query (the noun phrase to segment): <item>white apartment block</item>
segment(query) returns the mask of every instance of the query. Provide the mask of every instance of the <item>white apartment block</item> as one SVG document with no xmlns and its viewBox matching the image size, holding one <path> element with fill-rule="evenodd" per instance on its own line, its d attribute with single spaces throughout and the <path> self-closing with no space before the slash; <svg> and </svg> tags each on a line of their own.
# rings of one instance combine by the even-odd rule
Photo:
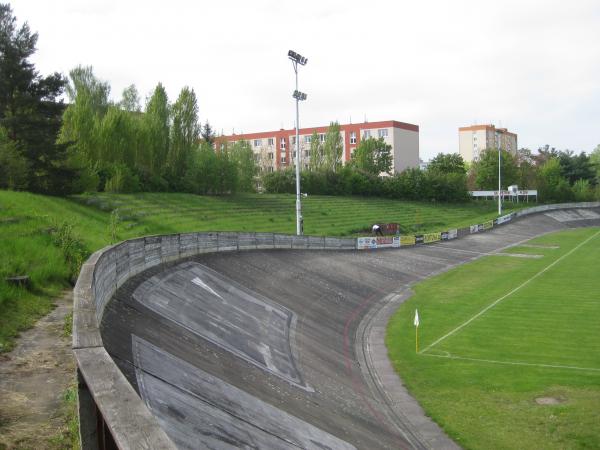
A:
<svg viewBox="0 0 600 450">
<path fill-rule="evenodd" d="M 497 128 L 491 124 L 484 125 L 475 125 L 467 127 L 459 127 L 459 152 L 465 162 L 470 162 L 478 160 L 480 155 L 483 150 L 491 148 L 499 148 L 514 155 L 517 151 L 517 134 L 510 132 L 505 128 Z"/>
<path fill-rule="evenodd" d="M 381 138 L 392 147 L 393 163 L 393 173 L 400 172 L 406 169 L 419 166 L 419 126 L 396 121 L 383 121 L 379 122 L 368 122 L 356 124 L 340 124 L 340 130 L 343 146 L 342 163 L 350 161 L 354 150 L 362 139 L 373 138 Z M 217 144 L 232 143 L 243 140 L 248 141 L 263 169 L 269 171 L 279 170 L 290 166 L 295 168 L 295 151 L 296 129 L 285 130 L 281 129 L 278 131 L 264 132 L 223 136 L 217 139 Z M 302 167 L 308 168 L 310 160 L 310 150 L 313 133 L 317 133 L 318 138 L 323 143 L 329 126 L 305 128 L 299 130 L 300 144 L 300 156 Z"/>
</svg>

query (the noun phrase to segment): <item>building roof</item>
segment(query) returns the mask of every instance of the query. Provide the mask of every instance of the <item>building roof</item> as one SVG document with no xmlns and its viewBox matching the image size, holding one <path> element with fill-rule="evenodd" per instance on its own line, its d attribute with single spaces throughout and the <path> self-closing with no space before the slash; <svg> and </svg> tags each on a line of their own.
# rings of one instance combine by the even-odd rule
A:
<svg viewBox="0 0 600 450">
<path fill-rule="evenodd" d="M 392 128 L 398 128 L 410 131 L 419 132 L 419 126 L 412 124 L 391 120 L 389 121 L 367 122 L 352 124 L 340 124 L 340 128 L 343 132 L 346 129 L 365 129 Z M 295 134 L 295 129 L 279 129 L 281 130 L 262 132 L 236 134 L 223 136 L 227 141 L 244 139 L 243 140 L 259 139 L 273 137 L 280 135 Z M 306 135 L 314 132 L 321 133 L 326 133 L 329 127 L 330 126 L 323 126 L 317 127 L 300 128 L 300 134 Z"/>
</svg>

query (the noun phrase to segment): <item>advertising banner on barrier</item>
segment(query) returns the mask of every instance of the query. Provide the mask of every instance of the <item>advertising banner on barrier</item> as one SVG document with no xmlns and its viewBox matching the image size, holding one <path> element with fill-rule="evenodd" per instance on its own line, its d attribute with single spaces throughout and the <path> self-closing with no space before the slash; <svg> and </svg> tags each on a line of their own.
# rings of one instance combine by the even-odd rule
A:
<svg viewBox="0 0 600 450">
<path fill-rule="evenodd" d="M 441 233 L 437 232 L 438 233 L 432 233 L 424 234 L 424 243 L 431 243 L 436 242 L 441 240 Z"/>
<path fill-rule="evenodd" d="M 489 220 L 491 221 L 487 221 L 482 224 L 483 228 L 483 230 L 488 230 L 493 228 L 493 220 Z"/>
<path fill-rule="evenodd" d="M 400 247 L 400 236 L 391 236 L 387 237 L 385 236 L 383 237 L 361 237 L 357 238 L 357 248 L 362 250 L 366 249 L 389 248 L 396 248 Z"/>
<path fill-rule="evenodd" d="M 448 231 L 448 240 L 455 239 L 458 237 L 458 231 L 457 229 L 453 229 Z"/>
<path fill-rule="evenodd" d="M 502 216 L 496 219 L 496 223 L 499 225 L 510 221 L 512 218 L 512 213 L 504 216 Z"/>
<path fill-rule="evenodd" d="M 422 235 L 415 235 L 415 243 L 418 244 L 423 244 L 424 242 L 424 236 Z"/>
<path fill-rule="evenodd" d="M 479 229 L 480 225 L 471 225 L 470 228 L 470 233 L 475 233 L 479 232 Z"/>
<path fill-rule="evenodd" d="M 357 238 L 357 249 L 361 250 L 368 249 L 376 249 L 377 247 L 377 242 L 376 238 L 372 237 L 361 237 Z"/>
<path fill-rule="evenodd" d="M 403 246 L 410 246 L 415 245 L 415 236 L 413 235 L 404 235 L 400 236 L 400 245 Z"/>
</svg>

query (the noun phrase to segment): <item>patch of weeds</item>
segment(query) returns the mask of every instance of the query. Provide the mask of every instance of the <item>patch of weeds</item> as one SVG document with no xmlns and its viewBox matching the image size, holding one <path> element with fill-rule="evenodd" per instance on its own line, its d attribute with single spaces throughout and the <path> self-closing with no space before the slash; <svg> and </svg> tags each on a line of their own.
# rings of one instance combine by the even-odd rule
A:
<svg viewBox="0 0 600 450">
<path fill-rule="evenodd" d="M 110 243 L 112 244 L 116 242 L 117 240 L 117 234 L 118 224 L 120 220 L 119 211 L 118 209 L 113 209 L 115 210 L 111 211 L 108 227 L 109 229 Z"/>
<path fill-rule="evenodd" d="M 79 422 L 77 408 L 77 386 L 74 382 L 63 394 L 62 414 L 64 418 L 64 424 L 57 433 L 48 439 L 48 444 L 51 449 L 80 449 L 79 434 Z"/>
<path fill-rule="evenodd" d="M 73 224 L 66 221 L 55 225 L 51 233 L 53 244 L 62 250 L 65 259 L 69 267 L 71 275 L 71 281 L 75 281 L 83 263 L 89 255 L 89 252 L 80 238 L 76 236 L 73 230 Z"/>
<path fill-rule="evenodd" d="M 63 330 L 62 335 L 66 337 L 71 337 L 72 335 L 73 319 L 73 312 L 70 312 L 65 316 L 63 326 Z"/>
</svg>

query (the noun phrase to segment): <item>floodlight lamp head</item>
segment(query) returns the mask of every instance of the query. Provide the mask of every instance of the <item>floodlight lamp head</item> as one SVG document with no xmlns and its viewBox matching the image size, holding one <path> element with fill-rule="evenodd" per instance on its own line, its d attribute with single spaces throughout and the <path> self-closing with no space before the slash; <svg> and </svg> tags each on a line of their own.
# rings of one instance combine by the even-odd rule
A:
<svg viewBox="0 0 600 450">
<path fill-rule="evenodd" d="M 288 57 L 293 61 L 302 65 L 305 65 L 307 62 L 307 58 L 306 58 L 299 54 L 289 49 L 288 53 Z"/>
<path fill-rule="evenodd" d="M 307 94 L 305 93 L 303 93 L 297 90 L 295 90 L 292 97 L 300 101 L 306 100 L 307 96 Z"/>
</svg>

